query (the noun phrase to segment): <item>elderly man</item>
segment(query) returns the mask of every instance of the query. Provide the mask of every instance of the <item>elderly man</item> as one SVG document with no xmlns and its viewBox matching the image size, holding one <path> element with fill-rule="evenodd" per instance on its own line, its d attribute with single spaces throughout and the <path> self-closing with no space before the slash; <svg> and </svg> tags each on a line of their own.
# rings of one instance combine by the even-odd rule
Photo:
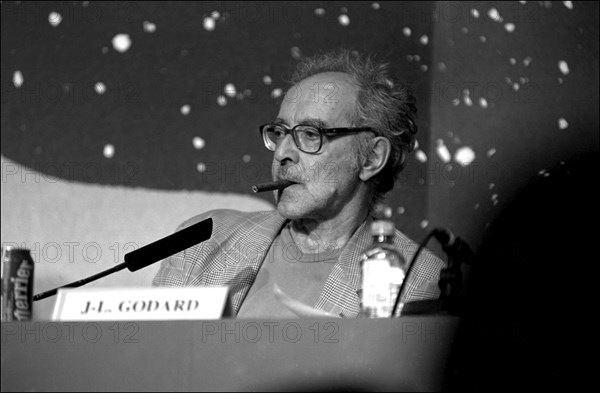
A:
<svg viewBox="0 0 600 393">
<path fill-rule="evenodd" d="M 292 184 L 276 192 L 276 211 L 246 213 L 232 210 L 215 210 L 197 216 L 182 224 L 182 228 L 209 217 L 213 219 L 213 234 L 210 240 L 165 260 L 153 282 L 156 286 L 226 286 L 230 287 L 233 312 L 240 318 L 275 318 L 296 317 L 293 312 L 277 300 L 274 288 L 278 287 L 294 299 L 335 316 L 356 317 L 360 310 L 360 256 L 371 243 L 369 227 L 374 204 L 393 188 L 394 182 L 414 144 L 416 130 L 414 98 L 405 87 L 395 84 L 388 78 L 386 65 L 376 64 L 369 58 L 343 49 L 304 60 L 299 66 L 275 121 L 259 127 L 265 146 L 273 152 L 272 175 L 275 180 L 291 180 Z M 402 302 L 435 298 L 439 293 L 437 282 L 443 262 L 426 250 L 419 257 L 403 292 Z M 417 246 L 397 230 L 394 243 L 406 261 L 410 261 Z"/>
</svg>

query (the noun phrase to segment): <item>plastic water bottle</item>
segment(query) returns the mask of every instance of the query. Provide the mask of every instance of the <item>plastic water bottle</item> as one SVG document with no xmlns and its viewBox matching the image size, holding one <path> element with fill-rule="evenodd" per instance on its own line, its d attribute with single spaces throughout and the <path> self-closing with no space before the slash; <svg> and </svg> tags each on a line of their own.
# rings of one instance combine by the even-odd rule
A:
<svg viewBox="0 0 600 393">
<path fill-rule="evenodd" d="M 393 243 L 395 227 L 391 217 L 392 208 L 382 207 L 380 216 L 371 223 L 371 232 L 373 239 L 373 243 L 363 255 L 361 261 L 362 280 L 361 307 L 360 316 L 371 318 L 389 318 L 401 285 L 404 279 L 407 266 L 406 262 L 395 247 Z"/>
</svg>

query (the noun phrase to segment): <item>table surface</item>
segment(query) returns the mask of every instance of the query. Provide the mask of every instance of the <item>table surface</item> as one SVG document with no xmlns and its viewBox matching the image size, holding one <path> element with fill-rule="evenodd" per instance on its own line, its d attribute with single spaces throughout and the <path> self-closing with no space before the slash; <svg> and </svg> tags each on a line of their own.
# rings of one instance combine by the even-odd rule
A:
<svg viewBox="0 0 600 393">
<path fill-rule="evenodd" d="M 456 317 L 403 317 L 391 320 L 298 319 L 282 320 L 258 320 L 226 319 L 215 321 L 48 322 L 2 323 L 2 391 L 31 391 L 148 390 L 220 391 L 243 390 L 438 390 L 442 388 L 445 362 L 450 351 L 458 322 Z"/>
</svg>

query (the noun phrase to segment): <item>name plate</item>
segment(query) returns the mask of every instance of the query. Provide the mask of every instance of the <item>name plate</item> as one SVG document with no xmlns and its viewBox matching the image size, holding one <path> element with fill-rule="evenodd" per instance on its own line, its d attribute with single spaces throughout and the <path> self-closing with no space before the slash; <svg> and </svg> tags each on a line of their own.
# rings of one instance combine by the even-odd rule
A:
<svg viewBox="0 0 600 393">
<path fill-rule="evenodd" d="M 65 289 L 59 290 L 52 317 L 53 321 L 104 321 L 127 320 L 210 320 L 230 316 L 230 307 L 227 287 L 186 287 L 182 288 L 137 288 Z"/>
</svg>

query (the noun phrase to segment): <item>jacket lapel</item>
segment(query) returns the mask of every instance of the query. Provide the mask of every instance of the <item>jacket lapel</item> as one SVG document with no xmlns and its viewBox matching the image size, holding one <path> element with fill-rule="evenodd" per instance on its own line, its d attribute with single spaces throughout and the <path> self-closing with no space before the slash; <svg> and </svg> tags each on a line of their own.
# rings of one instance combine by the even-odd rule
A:
<svg viewBox="0 0 600 393">
<path fill-rule="evenodd" d="M 355 232 L 344 248 L 340 256 L 339 260 L 334 266 L 325 284 L 322 292 L 315 306 L 315 308 L 328 312 L 332 314 L 350 318 L 356 317 L 360 309 L 360 299 L 357 292 L 360 287 L 360 262 L 363 251 L 369 246 L 371 241 L 370 230 L 370 220 L 366 220 Z"/>
<path fill-rule="evenodd" d="M 226 280 L 225 284 L 230 285 L 232 307 L 236 315 L 250 289 L 272 243 L 279 233 L 287 220 L 275 211 L 260 217 L 251 217 L 244 224 L 239 226 L 239 232 L 232 235 L 226 243 L 228 247 L 225 257 L 225 270 L 223 276 Z"/>
</svg>

